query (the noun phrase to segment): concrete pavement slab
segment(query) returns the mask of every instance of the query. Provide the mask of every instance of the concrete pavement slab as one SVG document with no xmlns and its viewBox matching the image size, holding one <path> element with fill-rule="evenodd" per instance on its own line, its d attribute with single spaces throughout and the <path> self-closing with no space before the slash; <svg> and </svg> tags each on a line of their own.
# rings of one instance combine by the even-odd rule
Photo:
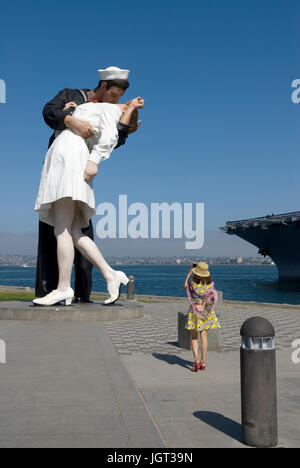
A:
<svg viewBox="0 0 300 468">
<path fill-rule="evenodd" d="M 136 355 L 122 356 L 123 361 L 140 391 L 169 447 L 245 447 L 241 442 L 240 363 L 239 352 L 215 353 L 209 353 L 207 360 L 207 371 L 195 373 L 190 371 L 193 364 L 193 360 L 189 351 L 174 357 L 167 355 L 155 354 L 141 357 Z M 299 408 L 300 364 L 296 365 L 291 361 L 291 351 L 277 351 L 277 378 L 278 412 L 279 446 L 288 447 L 300 447 L 300 412 Z"/>
<path fill-rule="evenodd" d="M 266 317 L 275 326 L 277 354 L 277 379 L 279 446 L 300 448 L 300 364 L 294 364 L 291 359 L 293 339 L 300 338 L 300 312 L 286 307 L 283 312 L 279 307 L 241 304 L 221 304 L 222 339 L 225 352 L 218 353 L 208 352 L 207 371 L 195 374 L 190 371 L 193 364 L 192 353 L 177 347 L 177 314 L 185 305 L 171 302 L 146 304 L 144 317 L 130 321 L 124 320 L 104 323 L 91 321 L 60 322 L 0 321 L 0 339 L 5 340 L 7 347 L 7 364 L 0 366 L 0 447 L 170 447 L 188 448 L 195 447 L 245 447 L 241 442 L 239 335 L 240 327 L 245 319 L 255 315 Z"/>
<path fill-rule="evenodd" d="M 0 322 L 0 339 L 5 340 L 7 347 L 7 364 L 0 364 L 0 447 L 121 447 L 165 447 L 164 442 L 151 418 L 150 414 L 128 374 L 118 354 L 103 325 L 99 322 L 16 322 L 8 326 L 7 322 Z"/>
</svg>

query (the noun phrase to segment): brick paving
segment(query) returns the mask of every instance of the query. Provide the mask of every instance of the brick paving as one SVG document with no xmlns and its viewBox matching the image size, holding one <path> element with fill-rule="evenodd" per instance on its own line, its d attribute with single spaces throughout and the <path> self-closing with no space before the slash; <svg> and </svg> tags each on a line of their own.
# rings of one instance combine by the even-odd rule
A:
<svg viewBox="0 0 300 468">
<path fill-rule="evenodd" d="M 117 350 L 120 355 L 138 354 L 143 355 L 155 353 L 178 354 L 187 351 L 178 347 L 178 325 L 177 320 L 178 312 L 188 312 L 188 302 L 171 300 L 166 302 L 145 303 L 144 318 L 130 321 L 109 322 L 105 324 L 106 329 Z M 235 350 L 240 348 L 240 329 L 244 321 L 251 316 L 260 316 L 266 318 L 273 324 L 275 331 L 276 349 L 281 350 L 291 349 L 292 340 L 300 339 L 300 311 L 288 307 L 278 308 L 271 305 L 266 306 L 243 304 L 231 304 L 224 302 L 217 307 L 216 312 L 220 317 L 221 325 L 221 338 L 224 352 Z"/>
</svg>

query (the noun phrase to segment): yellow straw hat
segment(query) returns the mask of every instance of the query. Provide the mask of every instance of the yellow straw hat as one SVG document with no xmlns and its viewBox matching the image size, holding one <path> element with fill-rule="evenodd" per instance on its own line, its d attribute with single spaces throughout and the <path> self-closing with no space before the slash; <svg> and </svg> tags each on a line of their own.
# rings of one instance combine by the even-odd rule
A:
<svg viewBox="0 0 300 468">
<path fill-rule="evenodd" d="M 196 275 L 200 277 L 209 277 L 210 275 L 209 269 L 208 268 L 208 264 L 207 264 L 204 262 L 199 262 L 196 267 L 192 269 L 192 272 Z"/>
</svg>

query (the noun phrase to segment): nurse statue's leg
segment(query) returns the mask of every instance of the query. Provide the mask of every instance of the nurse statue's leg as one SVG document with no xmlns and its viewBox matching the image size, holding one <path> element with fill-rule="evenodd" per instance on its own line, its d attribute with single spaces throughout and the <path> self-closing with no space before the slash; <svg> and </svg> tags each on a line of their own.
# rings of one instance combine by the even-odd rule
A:
<svg viewBox="0 0 300 468">
<path fill-rule="evenodd" d="M 74 245 L 89 261 L 95 265 L 102 274 L 107 283 L 108 292 L 110 293 L 110 299 L 105 300 L 105 304 L 111 304 L 115 302 L 120 298 L 121 284 L 128 285 L 129 279 L 123 271 L 116 271 L 106 262 L 96 244 L 87 236 L 83 234 L 79 220 L 79 212 L 80 208 L 77 204 L 74 218 L 74 222 L 72 228 L 72 234 Z"/>
<path fill-rule="evenodd" d="M 72 236 L 74 245 L 78 251 L 94 265 L 101 273 L 107 282 L 110 282 L 114 280 L 116 275 L 114 271 L 105 260 L 97 246 L 93 240 L 89 237 L 83 233 L 80 225 L 78 213 L 80 209 L 77 204 L 74 220 L 72 227 Z"/>
<path fill-rule="evenodd" d="M 54 207 L 54 214 L 55 224 L 54 231 L 57 241 L 57 256 L 59 272 L 59 280 L 57 288 L 58 291 L 65 291 L 71 287 L 71 277 L 75 251 L 72 236 L 72 227 L 75 211 L 75 202 L 70 198 L 64 198 L 55 202 Z"/>
<path fill-rule="evenodd" d="M 54 232 L 57 242 L 57 258 L 59 274 L 59 277 L 57 289 L 55 289 L 45 297 L 33 299 L 33 304 L 41 306 L 48 306 L 63 302 L 67 305 L 71 305 L 74 294 L 74 292 L 71 286 L 71 277 L 74 258 L 74 246 L 71 231 L 75 210 L 75 202 L 70 198 L 64 198 L 54 202 Z"/>
</svg>

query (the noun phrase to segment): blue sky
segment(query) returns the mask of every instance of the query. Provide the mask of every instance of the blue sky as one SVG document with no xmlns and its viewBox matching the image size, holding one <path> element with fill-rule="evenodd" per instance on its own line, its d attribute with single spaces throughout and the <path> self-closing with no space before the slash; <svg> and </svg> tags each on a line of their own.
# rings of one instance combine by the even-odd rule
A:
<svg viewBox="0 0 300 468">
<path fill-rule="evenodd" d="M 1 176 L 0 233 L 13 233 L 17 250 L 21 251 L 22 235 L 36 234 L 38 218 L 33 209 L 50 131 L 43 122 L 41 112 L 44 104 L 65 87 L 94 87 L 98 80 L 97 69 L 113 65 L 131 69 L 131 86 L 125 97 L 131 98 L 141 94 L 147 103 L 141 114 L 142 130 L 130 137 L 126 146 L 113 152 L 110 159 L 101 165 L 95 189 L 97 202 L 117 202 L 119 194 L 127 194 L 129 203 L 142 202 L 149 206 L 154 202 L 205 202 L 206 247 L 210 245 L 208 254 L 213 255 L 216 246 L 227 254 L 257 252 L 245 243 L 218 232 L 218 227 L 231 220 L 299 210 L 299 148 L 299 106 L 291 101 L 291 82 L 300 77 L 299 31 L 300 5 L 298 0 L 246 0 L 138 1 L 66 0 L 6 1 L 1 2 L 0 53 L 0 79 L 5 80 L 7 89 L 7 104 L 0 104 L 0 170 Z M 167 252 L 168 243 L 163 242 L 163 251 Z M 6 244 L 0 247 L 0 252 L 8 249 Z M 134 255 L 134 246 L 128 250 Z"/>
</svg>

